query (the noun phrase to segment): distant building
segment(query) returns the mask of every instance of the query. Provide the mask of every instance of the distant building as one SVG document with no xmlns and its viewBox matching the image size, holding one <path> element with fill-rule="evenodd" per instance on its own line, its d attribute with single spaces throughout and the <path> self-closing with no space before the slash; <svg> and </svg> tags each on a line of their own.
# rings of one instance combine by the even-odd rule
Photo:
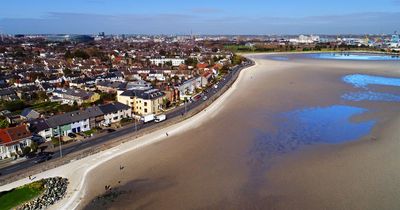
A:
<svg viewBox="0 0 400 210">
<path fill-rule="evenodd" d="M 128 82 L 127 86 L 126 87 L 127 90 L 148 90 L 152 89 L 152 87 L 151 83 L 147 82 L 143 80 L 137 80 L 139 81 Z"/>
<path fill-rule="evenodd" d="M 154 59 L 150 59 L 150 62 L 155 65 L 160 66 L 160 65 L 164 65 L 169 62 L 173 63 L 172 64 L 172 66 L 178 67 L 179 65 L 184 64 L 185 60 L 180 58 L 152 58 Z"/>
<path fill-rule="evenodd" d="M 392 48 L 396 48 L 400 47 L 400 34 L 399 36 L 396 32 L 394 35 L 393 34 L 391 39 L 390 46 Z"/>
<path fill-rule="evenodd" d="M 92 41 L 95 39 L 91 36 L 87 35 L 67 35 L 63 34 L 65 35 L 50 35 L 46 37 L 46 38 L 47 41 L 56 42 L 73 41 L 78 42 L 87 42 Z"/>
<path fill-rule="evenodd" d="M 300 35 L 297 39 L 290 39 L 289 41 L 293 43 L 308 44 L 320 42 L 320 38 L 319 36 L 315 36 L 311 35 L 311 36 Z"/>
</svg>

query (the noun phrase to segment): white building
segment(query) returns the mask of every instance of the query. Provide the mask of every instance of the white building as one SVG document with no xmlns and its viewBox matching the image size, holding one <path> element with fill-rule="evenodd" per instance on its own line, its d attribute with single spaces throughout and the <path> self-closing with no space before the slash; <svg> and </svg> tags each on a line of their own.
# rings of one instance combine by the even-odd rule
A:
<svg viewBox="0 0 400 210">
<path fill-rule="evenodd" d="M 155 65 L 159 66 L 160 65 L 164 65 L 168 62 L 171 62 L 172 64 L 172 66 L 178 66 L 182 64 L 184 64 L 185 60 L 180 58 L 167 58 L 161 57 L 163 58 L 154 58 L 150 59 L 150 62 Z"/>
</svg>

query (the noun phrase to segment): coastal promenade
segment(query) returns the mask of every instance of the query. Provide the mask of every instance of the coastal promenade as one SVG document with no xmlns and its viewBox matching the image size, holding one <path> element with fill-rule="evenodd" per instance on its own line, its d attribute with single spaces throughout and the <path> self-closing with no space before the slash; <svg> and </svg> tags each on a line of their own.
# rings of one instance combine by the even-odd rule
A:
<svg viewBox="0 0 400 210">
<path fill-rule="evenodd" d="M 52 172 L 48 173 L 46 172 L 56 170 L 58 167 L 75 162 L 86 157 L 100 153 L 98 152 L 109 150 L 119 145 L 124 144 L 133 140 L 171 126 L 183 121 L 199 113 L 205 109 L 222 95 L 225 91 L 229 89 L 236 80 L 242 70 L 255 64 L 254 61 L 249 60 L 243 64 L 235 67 L 219 82 L 218 87 L 210 89 L 205 95 L 208 99 L 204 101 L 200 100 L 193 102 L 175 109 L 167 113 L 168 120 L 162 123 L 157 124 L 153 123 L 139 125 L 136 130 L 135 125 L 129 125 L 111 133 L 107 134 L 63 148 L 63 157 L 59 159 L 59 153 L 54 153 L 53 160 L 43 164 L 38 165 L 34 165 L 29 161 L 25 161 L 2 169 L 2 175 L 0 181 L 3 186 L 0 187 L 0 191 L 7 190 L 27 182 L 26 177 L 33 174 L 43 174 L 35 176 L 37 179 L 40 177 L 52 176 Z M 110 153 L 108 151 L 106 156 L 111 157 Z M 21 181 L 14 182 L 19 179 Z"/>
</svg>

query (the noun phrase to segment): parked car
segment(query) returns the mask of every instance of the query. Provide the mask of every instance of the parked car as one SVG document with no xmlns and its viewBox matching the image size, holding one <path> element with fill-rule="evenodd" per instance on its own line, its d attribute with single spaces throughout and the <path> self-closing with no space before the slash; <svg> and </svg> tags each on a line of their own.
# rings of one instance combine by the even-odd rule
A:
<svg viewBox="0 0 400 210">
<path fill-rule="evenodd" d="M 39 145 L 40 144 L 44 143 L 45 141 L 45 140 L 42 136 L 38 135 L 33 135 L 31 139 L 31 140 Z"/>
<path fill-rule="evenodd" d="M 109 128 L 111 129 L 107 129 L 108 134 L 109 133 L 117 131 L 114 129 Z"/>
<path fill-rule="evenodd" d="M 71 138 L 76 138 L 77 137 L 76 134 L 72 133 L 68 133 L 68 136 Z"/>
<path fill-rule="evenodd" d="M 150 115 L 142 116 L 141 121 L 143 121 L 145 123 L 153 121 L 155 119 L 155 115 L 153 114 L 148 114 Z"/>
<path fill-rule="evenodd" d="M 166 120 L 166 115 L 159 115 L 155 117 L 155 122 L 161 122 L 165 120 Z"/>
<path fill-rule="evenodd" d="M 26 159 L 31 159 L 37 156 L 35 153 L 30 153 L 26 155 L 25 156 Z"/>
</svg>

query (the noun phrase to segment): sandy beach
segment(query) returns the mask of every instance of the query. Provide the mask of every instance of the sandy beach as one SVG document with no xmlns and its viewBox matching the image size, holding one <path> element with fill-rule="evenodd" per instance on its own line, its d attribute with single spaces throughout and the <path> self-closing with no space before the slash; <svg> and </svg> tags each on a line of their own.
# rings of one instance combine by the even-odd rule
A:
<svg viewBox="0 0 400 210">
<path fill-rule="evenodd" d="M 396 209 L 400 204 L 400 164 L 400 146 L 398 129 L 400 122 L 398 102 L 354 101 L 345 101 L 342 97 L 343 93 L 355 91 L 354 87 L 341 81 L 343 75 L 360 73 L 387 76 L 400 77 L 400 65 L 386 62 L 330 61 L 299 59 L 288 61 L 278 61 L 263 59 L 263 55 L 250 55 L 258 64 L 243 71 L 234 85 L 214 103 L 204 111 L 185 121 L 142 137 L 114 148 L 38 175 L 37 178 L 59 175 L 70 179 L 71 184 L 66 198 L 53 207 L 53 209 L 254 209 Z M 336 104 L 350 106 L 361 107 L 369 111 L 351 118 L 351 122 L 362 122 L 374 119 L 376 123 L 368 134 L 349 142 L 337 144 L 316 143 L 308 140 L 308 135 L 298 136 L 294 139 L 276 138 L 270 141 L 269 135 L 280 132 L 281 119 L 280 114 L 312 107 L 328 107 Z M 28 179 L 0 187 L 0 191 L 28 182 Z M 378 87 L 382 90 L 397 93 L 397 89 L 389 87 Z M 106 192 L 104 185 L 110 185 L 113 190 Z"/>
<path fill-rule="evenodd" d="M 281 62 L 257 59 L 258 65 L 245 71 L 228 97 L 218 106 L 224 106 L 214 116 L 210 115 L 197 122 L 197 126 L 186 132 L 178 133 L 161 142 L 111 160 L 91 172 L 84 203 L 87 209 L 105 208 L 112 209 L 377 209 L 391 209 L 400 205 L 397 199 L 399 183 L 393 178 L 400 175 L 399 167 L 393 165 L 398 159 L 395 150 L 399 151 L 400 146 L 394 139 L 398 131 L 385 125 L 397 125 L 394 119 L 399 110 L 396 103 L 387 103 L 361 102 L 362 106 L 376 111 L 359 116 L 354 120 L 377 119 L 378 123 L 370 134 L 357 141 L 338 145 L 316 145 L 310 146 L 298 145 L 299 149 L 292 152 L 268 150 L 270 145 L 257 142 L 257 130 L 265 133 L 277 131 L 276 123 L 273 119 L 276 113 L 312 106 L 322 107 L 344 102 L 340 99 L 341 94 L 353 88 L 339 82 L 341 76 L 351 73 L 365 73 L 392 76 L 399 76 L 398 67 L 380 63 L 320 61 L 298 60 L 291 62 Z M 104 194 L 103 186 L 95 186 L 99 179 L 106 183 L 116 187 L 115 192 L 96 199 L 96 196 Z M 117 165 L 125 165 L 123 172 L 117 169 Z M 356 102 L 345 102 L 348 104 L 361 105 Z M 386 147 L 390 147 L 393 152 L 388 152 Z M 393 164 L 380 164 L 388 161 Z M 371 141 L 377 137 L 380 141 Z M 107 176 L 102 175 L 106 170 Z"/>
</svg>

